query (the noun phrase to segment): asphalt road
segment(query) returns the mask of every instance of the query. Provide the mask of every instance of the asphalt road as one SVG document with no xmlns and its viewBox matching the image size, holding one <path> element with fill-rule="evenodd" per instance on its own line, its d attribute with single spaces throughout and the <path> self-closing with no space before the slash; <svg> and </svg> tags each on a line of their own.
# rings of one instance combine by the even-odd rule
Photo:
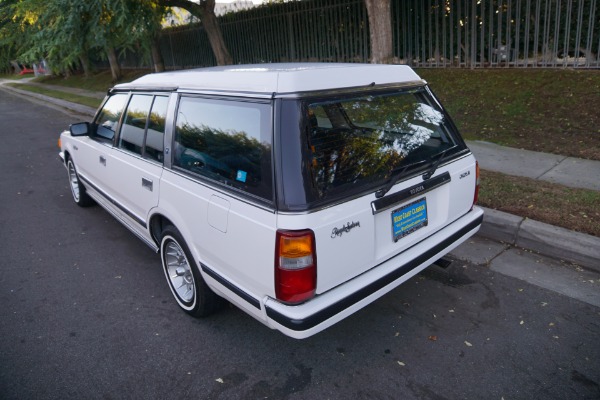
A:
<svg viewBox="0 0 600 400">
<path fill-rule="evenodd" d="M 351 317 L 312 338 L 298 341 L 271 330 L 231 306 L 206 319 L 196 320 L 180 312 L 172 298 L 161 270 L 159 257 L 100 208 L 80 209 L 71 200 L 65 170 L 58 160 L 57 134 L 75 120 L 59 112 L 0 91 L 0 171 L 0 306 L 0 399 L 175 399 L 179 398 L 240 399 L 596 399 L 600 398 L 600 309 L 569 298 L 490 271 L 487 267 L 457 262 L 446 270 L 432 268 Z"/>
</svg>

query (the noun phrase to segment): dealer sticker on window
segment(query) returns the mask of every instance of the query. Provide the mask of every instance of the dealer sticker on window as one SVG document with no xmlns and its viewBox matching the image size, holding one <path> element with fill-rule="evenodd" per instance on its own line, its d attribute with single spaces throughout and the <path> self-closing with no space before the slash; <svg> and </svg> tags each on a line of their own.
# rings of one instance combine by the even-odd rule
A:
<svg viewBox="0 0 600 400">
<path fill-rule="evenodd" d="M 393 238 L 395 242 L 401 238 L 427 225 L 428 221 L 426 198 L 424 197 L 413 202 L 399 209 L 392 211 L 392 224 Z"/>
</svg>

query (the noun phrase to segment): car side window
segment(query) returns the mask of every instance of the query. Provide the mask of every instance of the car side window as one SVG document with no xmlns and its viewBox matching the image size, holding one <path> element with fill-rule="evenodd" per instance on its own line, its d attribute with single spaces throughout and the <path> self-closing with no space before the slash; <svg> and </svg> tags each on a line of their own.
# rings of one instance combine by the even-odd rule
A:
<svg viewBox="0 0 600 400">
<path fill-rule="evenodd" d="M 156 96 L 153 103 L 149 118 L 146 136 L 144 157 L 152 159 L 161 162 L 163 161 L 163 155 L 165 127 L 165 123 L 169 98 L 166 96 Z"/>
<path fill-rule="evenodd" d="M 143 154 L 144 141 L 147 119 L 152 104 L 153 96 L 149 95 L 132 95 L 131 99 L 128 106 L 120 134 L 118 147 L 129 151 L 139 155 Z"/>
<path fill-rule="evenodd" d="M 174 142 L 174 165 L 204 177 L 269 200 L 272 200 L 271 159 L 271 138 L 270 105 L 266 103 L 216 100 L 183 96 L 179 103 Z"/>
<path fill-rule="evenodd" d="M 111 141 L 114 139 L 117 126 L 125 105 L 128 95 L 124 93 L 119 93 L 110 97 L 106 102 L 95 122 L 95 137 Z"/>
<path fill-rule="evenodd" d="M 118 147 L 131 152 L 150 159 L 161 162 L 163 161 L 163 140 L 165 129 L 165 122 L 168 103 L 168 96 L 156 96 L 141 94 L 136 94 L 131 97 L 126 113 L 119 137 Z"/>
</svg>

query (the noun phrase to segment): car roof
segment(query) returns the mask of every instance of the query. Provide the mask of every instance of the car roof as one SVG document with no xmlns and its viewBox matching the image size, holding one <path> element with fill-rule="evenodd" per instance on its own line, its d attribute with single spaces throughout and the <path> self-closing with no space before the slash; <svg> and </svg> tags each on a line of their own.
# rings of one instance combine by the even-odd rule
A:
<svg viewBox="0 0 600 400">
<path fill-rule="evenodd" d="M 233 65 L 148 74 L 129 83 L 116 85 L 114 90 L 124 90 L 162 88 L 171 88 L 216 91 L 245 92 L 269 94 L 280 94 L 318 91 L 342 88 L 349 88 L 380 85 L 417 83 L 422 84 L 422 80 L 410 67 L 402 65 L 320 63 L 276 63 L 270 64 Z"/>
</svg>

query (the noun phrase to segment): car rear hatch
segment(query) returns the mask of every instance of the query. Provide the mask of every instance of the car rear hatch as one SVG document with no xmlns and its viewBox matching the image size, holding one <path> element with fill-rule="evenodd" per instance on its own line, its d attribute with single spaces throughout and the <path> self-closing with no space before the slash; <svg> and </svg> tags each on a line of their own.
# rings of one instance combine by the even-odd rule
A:
<svg viewBox="0 0 600 400">
<path fill-rule="evenodd" d="M 423 241 L 469 212 L 473 204 L 476 175 L 476 162 L 457 132 L 449 117 L 426 86 L 408 88 L 388 88 L 356 93 L 317 96 L 283 101 L 280 125 L 281 166 L 279 208 L 285 212 L 278 217 L 278 228 L 289 230 L 311 228 L 315 233 L 317 267 L 317 294 L 322 293 L 371 269 Z M 300 135 L 294 135 L 283 127 L 295 126 L 300 126 Z M 298 153 L 292 152 L 294 148 L 303 149 Z"/>
</svg>

